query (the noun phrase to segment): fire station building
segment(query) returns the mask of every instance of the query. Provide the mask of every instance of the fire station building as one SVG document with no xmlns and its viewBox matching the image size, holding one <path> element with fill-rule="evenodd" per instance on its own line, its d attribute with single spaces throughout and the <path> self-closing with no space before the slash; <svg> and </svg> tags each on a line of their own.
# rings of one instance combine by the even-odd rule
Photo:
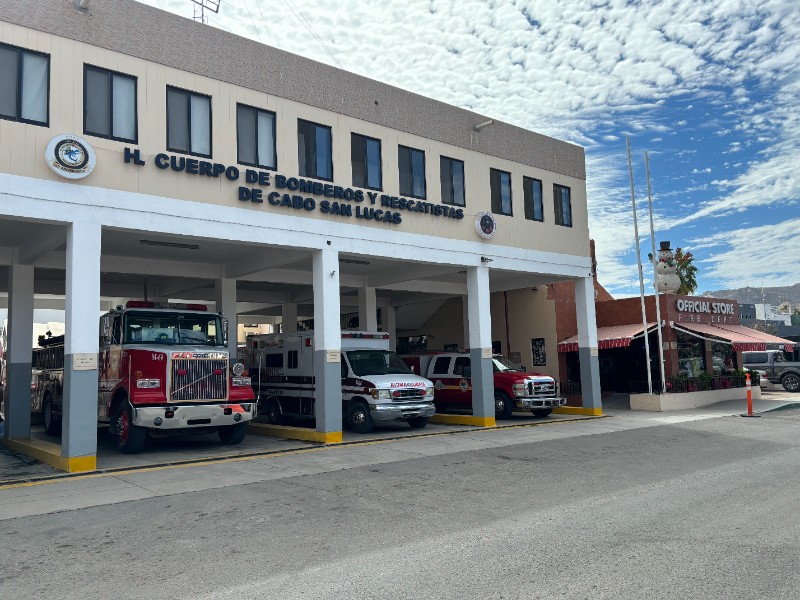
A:
<svg viewBox="0 0 800 600">
<path fill-rule="evenodd" d="M 81 9 L 76 3 L 21 0 L 6 5 L 0 21 L 0 293 L 7 302 L 9 327 L 4 443 L 22 449 L 42 444 L 30 439 L 31 334 L 34 308 L 62 308 L 65 312 L 64 432 L 54 462 L 68 471 L 96 468 L 98 315 L 128 299 L 205 302 L 222 311 L 232 323 L 280 323 L 283 331 L 295 331 L 298 320 L 312 319 L 315 333 L 316 427 L 319 441 L 341 441 L 340 349 L 343 314 L 356 313 L 361 330 L 414 331 L 445 306 L 452 316 L 454 342 L 470 348 L 474 389 L 473 424 L 494 425 L 492 378 L 493 319 L 503 308 L 500 294 L 533 296 L 551 282 L 574 282 L 582 406 L 575 409 L 599 415 L 601 407 L 583 148 L 266 46 L 129 0 L 105 0 Z M 538 339 L 553 361 L 540 369 L 558 376 L 554 313 L 531 311 L 510 324 L 520 339 Z M 531 348 L 519 346 L 521 363 L 530 364 Z M 236 357 L 236 335 L 230 335 L 229 352 Z"/>
</svg>

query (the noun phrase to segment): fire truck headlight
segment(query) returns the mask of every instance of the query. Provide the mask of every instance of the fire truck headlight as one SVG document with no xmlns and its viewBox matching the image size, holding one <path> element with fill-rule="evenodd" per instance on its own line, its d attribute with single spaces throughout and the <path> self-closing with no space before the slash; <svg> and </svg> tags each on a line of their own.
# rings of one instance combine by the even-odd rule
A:
<svg viewBox="0 0 800 600">
<path fill-rule="evenodd" d="M 373 399 L 382 399 L 387 400 L 391 399 L 390 390 L 386 389 L 374 389 L 370 392 Z"/>
<path fill-rule="evenodd" d="M 139 389 L 157 389 L 161 387 L 161 383 L 160 379 L 138 379 L 135 386 Z"/>
<path fill-rule="evenodd" d="M 514 396 L 526 396 L 526 383 L 516 383 L 511 386 Z"/>
<path fill-rule="evenodd" d="M 233 365 L 232 370 L 234 376 L 238 377 L 242 375 L 244 373 L 245 367 L 242 363 L 236 363 Z"/>
</svg>

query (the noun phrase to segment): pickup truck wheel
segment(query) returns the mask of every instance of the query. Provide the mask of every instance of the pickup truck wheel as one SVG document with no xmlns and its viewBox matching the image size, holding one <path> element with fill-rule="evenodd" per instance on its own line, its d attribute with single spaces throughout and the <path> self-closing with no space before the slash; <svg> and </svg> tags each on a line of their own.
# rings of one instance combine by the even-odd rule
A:
<svg viewBox="0 0 800 600">
<path fill-rule="evenodd" d="M 532 409 L 531 411 L 535 417 L 539 418 L 543 418 L 547 417 L 553 412 L 553 408 L 547 408 L 545 409 Z"/>
<path fill-rule="evenodd" d="M 373 429 L 374 423 L 369 411 L 369 408 L 365 402 L 361 401 L 351 402 L 348 412 L 348 423 L 352 432 L 363 434 L 369 433 Z"/>
<path fill-rule="evenodd" d="M 54 416 L 54 410 L 53 401 L 51 396 L 48 392 L 45 397 L 43 403 L 43 414 L 44 426 L 46 434 L 52 436 L 58 436 L 61 432 L 61 421 Z"/>
<path fill-rule="evenodd" d="M 800 392 L 800 376 L 793 373 L 789 373 L 784 375 L 781 379 L 781 383 L 785 390 L 789 392 Z"/>
<path fill-rule="evenodd" d="M 408 420 L 408 423 L 412 429 L 420 429 L 424 428 L 428 425 L 429 421 L 429 417 L 415 417 Z"/>
<path fill-rule="evenodd" d="M 146 435 L 146 429 L 133 424 L 131 408 L 126 399 L 125 401 L 121 402 L 112 421 L 113 426 L 112 428 L 117 448 L 121 452 L 127 454 L 132 454 L 140 452 L 143 448 Z"/>
<path fill-rule="evenodd" d="M 496 389 L 494 393 L 495 411 L 495 415 L 497 419 L 508 419 L 511 417 L 513 410 L 513 405 L 511 400 L 505 392 Z"/>
<path fill-rule="evenodd" d="M 267 405 L 267 420 L 269 424 L 277 425 L 282 423 L 283 419 L 282 412 L 278 401 L 273 398 L 268 400 Z"/>
<path fill-rule="evenodd" d="M 241 443 L 246 435 L 247 423 L 237 423 L 237 424 L 220 427 L 218 430 L 219 437 L 222 443 L 226 445 L 236 445 Z"/>
</svg>

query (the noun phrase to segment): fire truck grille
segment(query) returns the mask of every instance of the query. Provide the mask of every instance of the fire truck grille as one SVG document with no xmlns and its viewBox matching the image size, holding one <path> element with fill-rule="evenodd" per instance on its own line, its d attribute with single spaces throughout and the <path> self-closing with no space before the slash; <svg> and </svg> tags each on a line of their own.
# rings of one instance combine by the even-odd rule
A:
<svg viewBox="0 0 800 600">
<path fill-rule="evenodd" d="M 552 383 L 540 383 L 528 382 L 527 386 L 528 388 L 528 395 L 533 396 L 552 397 L 556 395 L 556 386 Z"/>
<path fill-rule="evenodd" d="M 222 400 L 227 399 L 227 361 L 214 359 L 173 359 L 172 364 L 170 397 L 171 401 L 189 401 Z"/>
<path fill-rule="evenodd" d="M 410 389 L 404 389 L 398 390 L 400 395 L 392 398 L 394 402 L 402 402 L 417 401 L 423 399 L 425 393 L 424 389 L 420 388 L 414 388 Z"/>
</svg>

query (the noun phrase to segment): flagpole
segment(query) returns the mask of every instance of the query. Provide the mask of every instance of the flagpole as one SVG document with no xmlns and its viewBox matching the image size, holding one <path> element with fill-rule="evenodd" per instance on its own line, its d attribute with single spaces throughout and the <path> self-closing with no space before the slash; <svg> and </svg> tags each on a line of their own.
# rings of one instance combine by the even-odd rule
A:
<svg viewBox="0 0 800 600">
<path fill-rule="evenodd" d="M 644 296 L 644 288 L 643 271 L 641 261 L 641 255 L 639 245 L 638 224 L 635 200 L 634 184 L 629 136 L 626 135 L 626 141 L 629 170 L 635 235 L 635 243 L 640 289 L 640 294 L 646 361 L 646 366 L 648 386 L 648 393 L 652 396 L 652 377 L 650 365 L 650 357 L 646 315 Z"/>
<path fill-rule="evenodd" d="M 660 375 L 661 381 L 661 393 L 663 394 L 665 390 L 665 371 L 663 349 L 662 325 L 660 309 L 660 299 L 655 270 L 655 261 L 654 264 L 654 279 L 653 281 L 655 293 L 654 299 L 655 303 L 657 323 L 657 331 L 659 354 Z M 651 183 L 649 167 L 649 159 L 648 152 L 645 151 L 646 174 L 647 180 L 649 210 L 651 241 L 653 260 L 657 261 L 656 247 L 655 242 L 653 212 L 651 189 Z"/>
</svg>

